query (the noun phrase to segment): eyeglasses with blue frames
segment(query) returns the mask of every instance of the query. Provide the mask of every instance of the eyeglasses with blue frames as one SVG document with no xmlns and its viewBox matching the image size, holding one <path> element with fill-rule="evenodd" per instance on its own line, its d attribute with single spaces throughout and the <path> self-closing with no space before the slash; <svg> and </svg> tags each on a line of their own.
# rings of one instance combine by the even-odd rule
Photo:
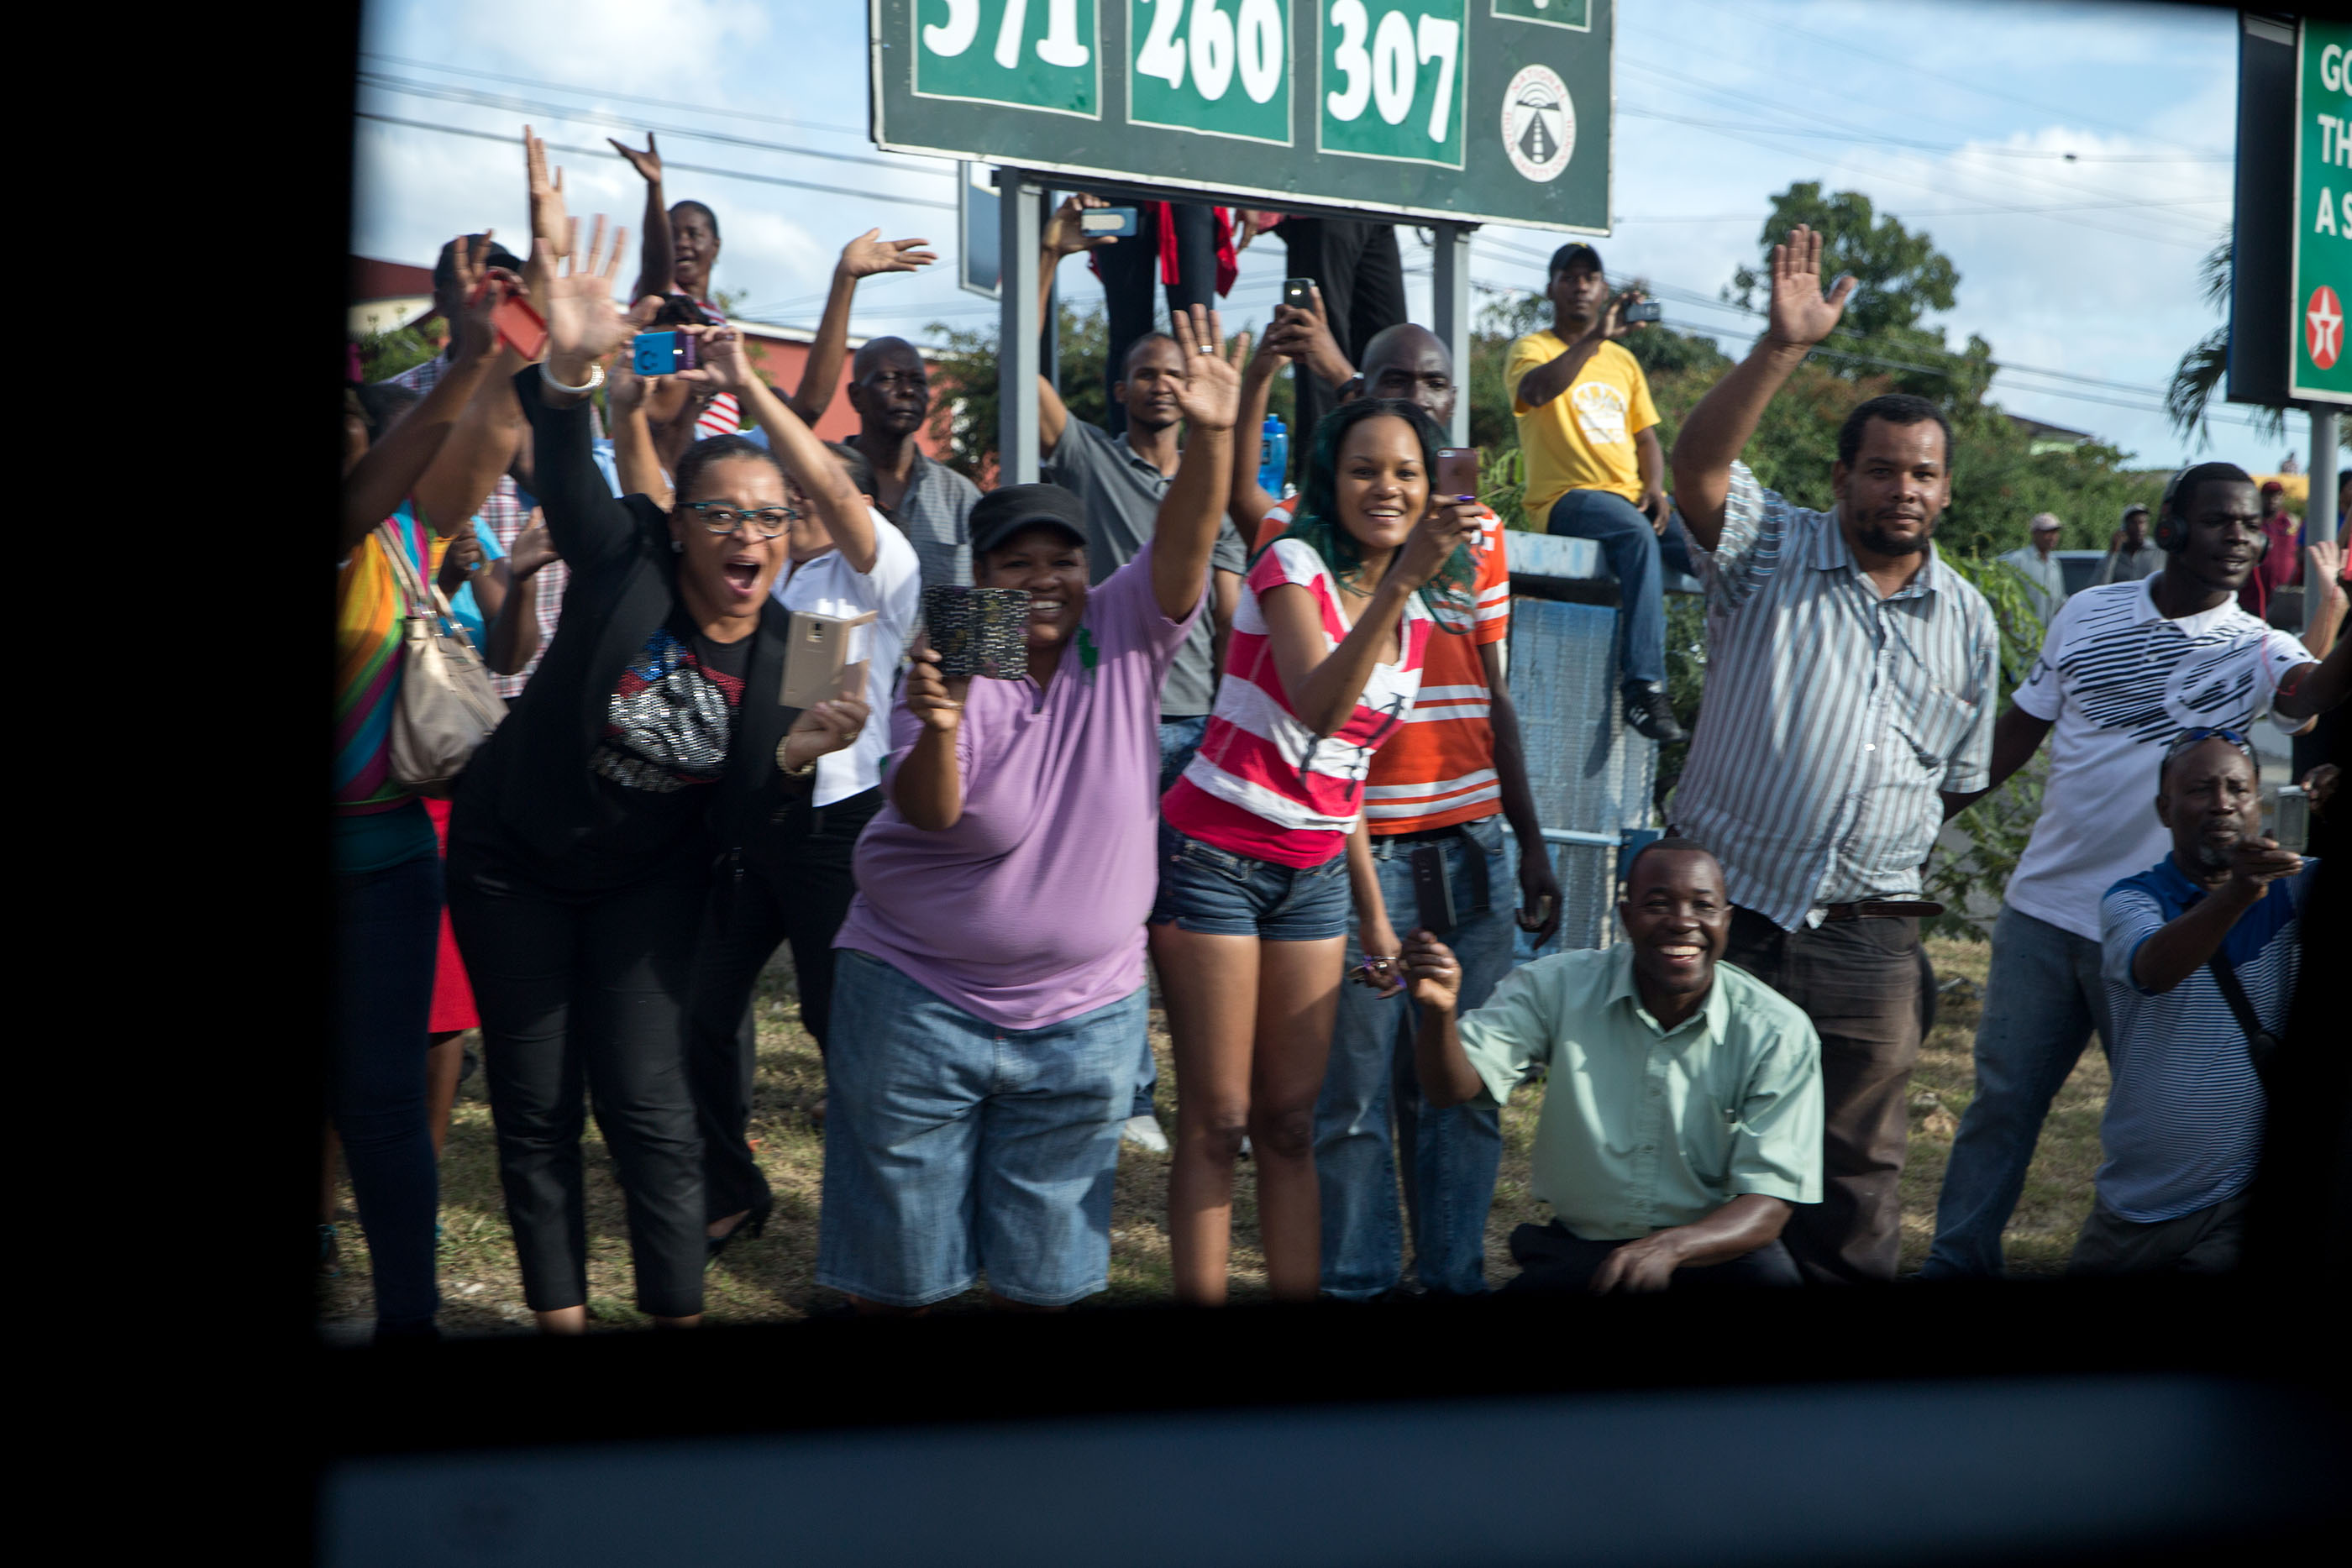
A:
<svg viewBox="0 0 2352 1568">
<path fill-rule="evenodd" d="M 2173 740 L 2168 748 L 2168 753 L 2176 753 L 2190 746 L 2210 738 L 2221 738 L 2242 750 L 2252 752 L 2252 744 L 2248 737 L 2233 729 L 2221 727 L 2190 728 L 2183 732 Z"/>
<path fill-rule="evenodd" d="M 727 536 L 742 529 L 759 539 L 772 539 L 782 536 L 791 523 L 799 520 L 802 515 L 798 508 L 789 506 L 745 511 L 720 502 L 699 502 L 684 504 L 706 530 L 715 535 Z"/>
</svg>

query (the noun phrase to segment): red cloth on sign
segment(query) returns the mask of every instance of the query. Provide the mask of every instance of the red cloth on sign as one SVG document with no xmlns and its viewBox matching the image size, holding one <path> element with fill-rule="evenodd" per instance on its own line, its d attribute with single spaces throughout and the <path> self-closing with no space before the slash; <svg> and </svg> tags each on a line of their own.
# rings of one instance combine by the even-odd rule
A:
<svg viewBox="0 0 2352 1568">
<path fill-rule="evenodd" d="M 1156 228 L 1160 282 L 1163 286 L 1176 284 L 1181 277 L 1176 240 L 1167 202 L 1143 204 L 1150 213 Z M 1238 258 L 1232 241 L 1231 215 L 1226 208 L 1212 208 L 1217 230 L 1214 294 L 1227 296 L 1238 277 Z M 1099 263 L 1090 255 L 1088 267 L 1100 279 Z"/>
<path fill-rule="evenodd" d="M 470 1030 L 480 1026 L 475 1001 L 445 904 L 440 919 L 433 995 L 427 1034 Z M 424 803 L 433 822 L 442 857 L 446 863 L 450 801 L 427 798 Z"/>
</svg>

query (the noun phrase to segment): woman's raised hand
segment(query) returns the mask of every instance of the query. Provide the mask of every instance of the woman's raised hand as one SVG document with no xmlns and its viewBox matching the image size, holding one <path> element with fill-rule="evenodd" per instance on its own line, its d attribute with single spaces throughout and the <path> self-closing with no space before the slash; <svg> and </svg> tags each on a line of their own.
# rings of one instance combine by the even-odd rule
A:
<svg viewBox="0 0 2352 1568">
<path fill-rule="evenodd" d="M 856 696 L 840 696 L 818 702 L 803 711 L 787 733 L 779 762 L 789 771 L 806 765 L 809 761 L 843 749 L 853 744 L 867 721 L 871 705 Z"/>
<path fill-rule="evenodd" d="M 740 331 L 731 326 L 685 324 L 673 329 L 699 340 L 701 363 L 696 368 L 671 372 L 676 381 L 710 392 L 745 393 L 755 377 Z"/>
<path fill-rule="evenodd" d="M 661 183 L 663 169 L 654 132 L 648 131 L 648 148 L 640 153 L 614 138 L 608 138 L 608 141 L 632 166 L 649 185 Z"/>
<path fill-rule="evenodd" d="M 604 218 L 595 217 L 586 255 L 575 267 L 572 249 L 577 235 L 576 220 L 566 225 L 568 233 L 551 246 L 543 293 L 538 287 L 533 290 L 549 328 L 549 360 L 599 361 L 631 334 L 632 323 L 614 304 L 614 288 L 626 238 L 626 228 L 616 230 L 608 254 L 604 248 Z"/>
<path fill-rule="evenodd" d="M 943 735 L 952 735 L 960 725 L 964 697 L 969 691 L 971 677 L 949 678 L 940 674 L 940 655 L 922 638 L 912 652 L 905 680 L 904 698 L 909 710 L 929 728 Z"/>
<path fill-rule="evenodd" d="M 457 319 L 449 324 L 455 339 L 453 359 L 467 360 L 491 352 L 496 344 L 495 312 L 509 289 L 520 288 L 520 280 L 509 270 L 486 267 L 483 262 L 493 235 L 487 230 L 469 246 L 462 235 L 451 253 L 456 294 L 463 301 Z"/>
<path fill-rule="evenodd" d="M 926 248 L 932 243 L 923 237 L 882 241 L 878 226 L 846 243 L 837 263 L 837 271 L 844 277 L 857 278 L 890 272 L 915 272 L 938 261 L 936 253 Z"/>
<path fill-rule="evenodd" d="M 1219 313 L 1203 306 L 1194 305 L 1172 318 L 1173 333 L 1185 360 L 1186 373 L 1173 392 L 1179 411 L 1191 431 L 1232 429 L 1238 416 L 1243 366 L 1249 357 L 1251 335 L 1245 331 L 1235 337 L 1229 350 L 1219 351 L 1223 342 Z"/>
<path fill-rule="evenodd" d="M 1431 510 L 1407 538 L 1395 571 L 1404 586 L 1417 589 L 1433 579 L 1457 547 L 1475 547 L 1483 527 L 1483 506 L 1473 498 L 1433 496 Z"/>
</svg>

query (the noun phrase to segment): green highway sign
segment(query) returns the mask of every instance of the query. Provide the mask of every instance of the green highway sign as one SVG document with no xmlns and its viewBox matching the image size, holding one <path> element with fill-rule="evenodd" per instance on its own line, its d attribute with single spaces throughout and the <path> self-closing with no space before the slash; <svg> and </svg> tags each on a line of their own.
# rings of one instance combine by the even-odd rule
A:
<svg viewBox="0 0 2352 1568">
<path fill-rule="evenodd" d="M 870 0 L 871 131 L 877 146 L 1039 171 L 1304 205 L 1368 210 L 1425 222 L 1499 222 L 1580 233 L 1609 232 L 1614 0 Z"/>
<path fill-rule="evenodd" d="M 2294 238 L 2290 246 L 2292 297 L 2289 395 L 2298 400 L 2352 404 L 2352 355 L 2347 351 L 2346 300 L 2352 296 L 2352 30 L 2350 23 L 2303 20 L 2297 41 Z"/>
</svg>

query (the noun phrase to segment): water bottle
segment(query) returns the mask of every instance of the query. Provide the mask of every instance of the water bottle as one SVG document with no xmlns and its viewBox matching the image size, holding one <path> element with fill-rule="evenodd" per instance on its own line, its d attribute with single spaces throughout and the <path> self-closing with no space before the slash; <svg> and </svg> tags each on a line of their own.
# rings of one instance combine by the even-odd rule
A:
<svg viewBox="0 0 2352 1568">
<path fill-rule="evenodd" d="M 1279 418 L 1269 413 L 1265 420 L 1262 431 L 1262 461 L 1258 475 L 1259 486 L 1272 495 L 1281 495 L 1287 457 L 1287 440 L 1286 427 Z"/>
</svg>

